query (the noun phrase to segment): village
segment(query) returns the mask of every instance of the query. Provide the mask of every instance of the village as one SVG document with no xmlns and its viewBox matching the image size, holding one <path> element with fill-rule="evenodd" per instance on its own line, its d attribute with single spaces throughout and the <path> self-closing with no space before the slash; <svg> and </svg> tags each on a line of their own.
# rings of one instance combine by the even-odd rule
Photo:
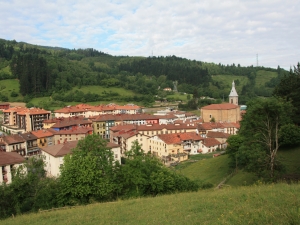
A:
<svg viewBox="0 0 300 225">
<path fill-rule="evenodd" d="M 121 157 L 130 150 L 135 140 L 141 145 L 143 150 L 157 156 L 166 166 L 188 160 L 189 155 L 202 154 L 215 152 L 214 157 L 218 156 L 226 149 L 228 137 L 237 133 L 240 127 L 239 122 L 245 110 L 238 105 L 238 95 L 233 81 L 228 103 L 206 105 L 200 109 L 200 117 L 192 113 L 168 109 L 158 111 L 153 114 L 144 114 L 141 107 L 133 104 L 121 105 L 113 104 L 93 106 L 86 104 L 79 104 L 75 106 L 68 106 L 57 110 L 53 112 L 38 108 L 12 107 L 7 104 L 0 104 L 3 112 L 3 120 L 1 128 L 0 145 L 0 183 L 12 183 L 12 172 L 13 168 L 23 164 L 30 157 L 43 156 L 46 167 L 47 176 L 56 177 L 60 176 L 60 168 L 63 163 L 64 156 L 72 153 L 72 149 L 76 147 L 77 143 L 88 135 L 95 134 L 100 136 L 107 141 L 107 146 L 113 153 L 115 161 L 121 162 Z"/>
</svg>

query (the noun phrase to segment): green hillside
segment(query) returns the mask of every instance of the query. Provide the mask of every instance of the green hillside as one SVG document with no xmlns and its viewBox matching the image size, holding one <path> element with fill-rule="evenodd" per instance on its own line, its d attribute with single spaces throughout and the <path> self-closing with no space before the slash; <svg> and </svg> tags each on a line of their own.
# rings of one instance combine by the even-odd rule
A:
<svg viewBox="0 0 300 225">
<path fill-rule="evenodd" d="M 250 185 L 255 183 L 259 178 L 254 174 L 239 170 L 231 175 L 234 170 L 229 168 L 229 159 L 227 155 L 222 155 L 213 159 L 212 154 L 206 154 L 202 155 L 191 156 L 191 160 L 200 160 L 195 162 L 193 161 L 183 162 L 176 167 L 176 171 L 186 176 L 191 179 L 196 181 L 200 184 L 205 183 L 211 183 L 215 187 L 226 178 L 227 178 L 225 185 L 234 187 L 244 185 Z M 300 166 L 299 162 L 300 156 L 300 147 L 296 147 L 289 149 L 282 149 L 278 152 L 278 156 L 279 160 L 284 164 L 285 170 L 282 176 L 284 177 L 295 176 L 300 177 Z M 203 156 L 203 159 L 199 158 Z"/>
<path fill-rule="evenodd" d="M 159 196 L 152 198 L 144 198 L 82 206 L 71 209 L 64 209 L 19 216 L 1 221 L 2 225 L 28 224 L 32 225 L 49 224 L 83 224 L 87 225 L 91 224 L 138 224 L 181 224 L 250 224 L 299 224 L 300 218 L 300 185 L 296 184 L 275 184 L 270 185 L 256 185 L 248 187 L 230 188 L 215 190 L 200 191 L 193 193 L 187 193 Z"/>
<path fill-rule="evenodd" d="M 109 102 L 116 99 L 120 102 L 133 102 L 139 104 L 153 105 L 155 100 L 175 102 L 179 100 L 186 101 L 186 96 L 181 94 L 169 96 L 161 90 L 166 87 L 173 88 L 173 82 L 177 81 L 177 88 L 179 92 L 197 96 L 209 96 L 220 100 L 227 99 L 231 86 L 232 80 L 236 80 L 236 87 L 240 97 L 240 103 L 244 104 L 251 98 L 258 96 L 270 97 L 275 84 L 279 81 L 279 74 L 285 74 L 285 70 L 251 66 L 243 67 L 234 64 L 228 65 L 201 62 L 173 56 L 145 57 L 113 56 L 92 48 L 84 49 L 69 49 L 54 47 L 39 46 L 22 42 L 10 41 L 0 39 L 0 81 L 12 78 L 20 80 L 18 92 L 19 98 L 15 97 L 11 98 L 11 92 L 1 92 L 0 100 L 16 101 L 26 96 L 26 101 L 33 99 L 32 103 L 41 101 L 34 98 L 51 96 L 53 100 L 67 103 L 74 102 Z M 111 90 L 118 89 L 119 97 L 103 99 L 102 88 L 107 88 Z M 71 91 L 77 90 L 86 93 L 82 97 L 74 99 L 70 98 L 76 94 L 66 95 Z M 196 109 L 197 105 L 190 104 L 189 109 Z M 134 95 L 140 99 L 127 98 Z M 11 90 L 16 88 L 12 86 L 7 88 Z M 87 95 L 88 91 L 95 95 Z M 269 82 L 267 89 L 264 85 Z"/>
<path fill-rule="evenodd" d="M 276 72 L 272 71 L 258 70 L 256 73 L 256 87 L 260 87 L 265 85 L 265 83 L 269 81 L 273 78 L 276 78 L 278 74 Z"/>
<path fill-rule="evenodd" d="M 9 101 L 13 102 L 18 101 L 23 101 L 23 97 L 19 92 L 19 81 L 15 79 L 7 79 L 5 80 L 1 80 L 0 83 L 0 95 L 5 96 L 7 96 L 7 100 L 5 101 Z M 17 95 L 16 97 L 12 97 L 12 92 L 13 92 Z"/>
</svg>

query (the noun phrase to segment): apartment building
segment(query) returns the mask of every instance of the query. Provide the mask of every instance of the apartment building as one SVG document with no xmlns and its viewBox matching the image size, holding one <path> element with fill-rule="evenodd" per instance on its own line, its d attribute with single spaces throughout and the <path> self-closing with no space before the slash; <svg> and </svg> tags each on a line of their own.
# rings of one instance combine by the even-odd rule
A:
<svg viewBox="0 0 300 225">
<path fill-rule="evenodd" d="M 122 106 L 112 103 L 106 105 L 90 106 L 92 105 L 85 104 L 81 104 L 74 106 L 68 106 L 54 111 L 55 117 L 65 117 L 78 116 L 91 117 L 100 115 L 113 114 L 113 115 L 120 114 L 136 114 L 140 112 L 141 108 L 138 106 L 133 104 L 129 104 Z"/>
<path fill-rule="evenodd" d="M 20 133 L 43 129 L 43 120 L 45 120 L 49 119 L 51 115 L 51 111 L 43 110 L 45 109 L 34 108 L 30 108 L 30 109 L 23 107 L 14 107 L 3 111 L 4 116 L 3 117 L 3 125 L 4 129 L 6 132 L 15 133 Z"/>
<path fill-rule="evenodd" d="M 50 128 L 47 130 L 53 134 L 53 141 L 55 144 L 55 145 L 68 142 L 71 141 L 75 141 L 83 139 L 88 135 L 92 134 L 93 133 L 93 129 L 90 127 L 77 127 L 79 128 L 61 130 L 57 131 L 51 128 Z"/>
</svg>

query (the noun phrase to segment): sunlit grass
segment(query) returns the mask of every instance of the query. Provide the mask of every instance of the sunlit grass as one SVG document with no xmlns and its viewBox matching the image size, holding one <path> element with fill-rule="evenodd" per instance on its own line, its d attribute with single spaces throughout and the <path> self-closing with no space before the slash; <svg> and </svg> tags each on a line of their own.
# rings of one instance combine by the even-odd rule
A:
<svg viewBox="0 0 300 225">
<path fill-rule="evenodd" d="M 212 189 L 193 193 L 185 193 L 161 196 L 150 198 L 143 198 L 121 201 L 110 203 L 95 204 L 68 209 L 57 210 L 49 212 L 43 212 L 19 216 L 1 221 L 2 225 L 23 224 L 38 225 L 42 224 L 46 225 L 59 224 L 83 224 L 87 225 L 94 224 L 128 224 L 132 225 L 149 224 L 241 224 L 299 224 L 300 218 L 300 185 L 294 184 L 290 185 L 284 184 L 277 184 L 275 185 L 259 185 L 235 188 L 228 188 L 216 190 Z"/>
</svg>

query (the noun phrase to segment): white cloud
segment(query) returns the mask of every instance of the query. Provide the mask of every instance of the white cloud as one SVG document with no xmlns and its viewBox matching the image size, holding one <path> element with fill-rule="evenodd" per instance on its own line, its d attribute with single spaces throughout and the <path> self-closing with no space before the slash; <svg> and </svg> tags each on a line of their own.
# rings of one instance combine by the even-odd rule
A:
<svg viewBox="0 0 300 225">
<path fill-rule="evenodd" d="M 300 4 L 298 0 L 229 0 L 206 0 L 198 1 L 194 0 L 182 1 L 177 0 L 163 1 L 159 0 L 145 1 L 132 0 L 122 1 L 85 1 L 77 0 L 71 1 L 59 0 L 53 1 L 23 0 L 8 1 L 0 0 L 0 12 L 1 18 L 0 22 L 1 38 L 23 41 L 35 44 L 73 48 L 82 48 L 91 47 L 115 55 L 137 55 L 148 56 L 152 54 L 157 55 L 174 55 L 186 58 L 225 64 L 239 63 L 244 66 L 256 64 L 256 54 L 259 54 L 260 65 L 274 67 L 278 65 L 288 68 L 292 64 L 296 64 L 300 59 L 299 26 L 300 16 L 297 10 Z"/>
</svg>

